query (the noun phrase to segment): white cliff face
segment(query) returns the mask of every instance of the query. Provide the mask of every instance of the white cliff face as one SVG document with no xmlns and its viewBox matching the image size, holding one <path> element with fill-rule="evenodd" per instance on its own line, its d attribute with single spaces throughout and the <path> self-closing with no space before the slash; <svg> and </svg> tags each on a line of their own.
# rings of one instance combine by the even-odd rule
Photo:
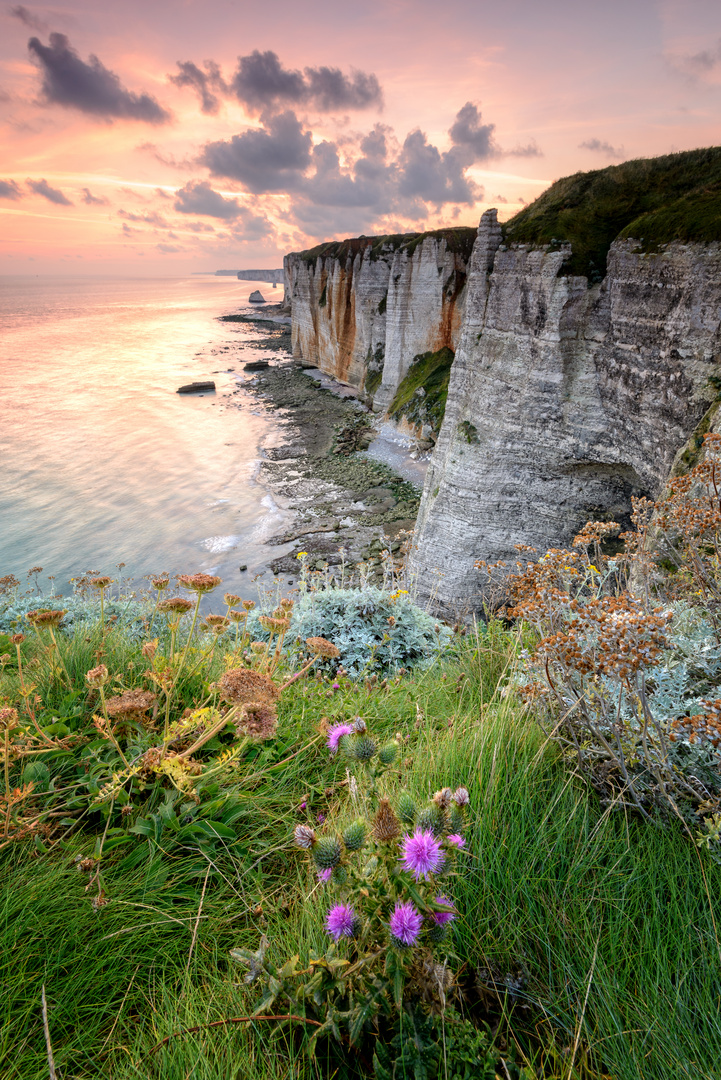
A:
<svg viewBox="0 0 721 1080">
<path fill-rule="evenodd" d="M 285 256 L 286 292 L 292 307 L 293 354 L 315 364 L 324 371 L 363 390 L 374 403 L 376 411 L 386 411 L 416 355 L 448 347 L 455 351 L 460 335 L 465 300 L 466 260 L 462 251 L 452 251 L 444 238 L 431 235 L 399 245 L 374 246 L 371 237 L 344 242 L 336 253 L 309 258 L 304 253 Z"/>
<path fill-rule="evenodd" d="M 475 560 L 516 562 L 515 544 L 529 544 L 541 550 L 566 544 L 588 519 L 618 519 L 628 514 L 632 495 L 658 495 L 675 457 L 709 406 L 703 392 L 721 357 L 721 245 L 671 244 L 657 254 L 638 254 L 634 240 L 613 243 L 603 284 L 589 288 L 585 278 L 558 276 L 568 249 L 502 248 L 494 210 L 484 214 L 469 267 L 465 320 L 452 371 L 444 422 L 428 473 L 417 524 L 413 562 L 421 591 L 447 611 L 480 608 L 482 576 L 473 566 Z"/>
</svg>

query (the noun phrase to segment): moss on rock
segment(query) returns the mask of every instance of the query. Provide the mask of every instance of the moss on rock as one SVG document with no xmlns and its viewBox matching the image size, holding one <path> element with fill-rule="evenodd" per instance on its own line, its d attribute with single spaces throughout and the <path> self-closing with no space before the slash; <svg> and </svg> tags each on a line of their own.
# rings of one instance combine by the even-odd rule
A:
<svg viewBox="0 0 721 1080">
<path fill-rule="evenodd" d="M 447 346 L 436 352 L 430 352 L 416 356 L 411 367 L 400 384 L 388 411 L 391 416 L 397 420 L 404 417 L 413 424 L 430 424 L 434 431 L 439 432 L 445 411 L 451 368 L 455 353 Z"/>
</svg>

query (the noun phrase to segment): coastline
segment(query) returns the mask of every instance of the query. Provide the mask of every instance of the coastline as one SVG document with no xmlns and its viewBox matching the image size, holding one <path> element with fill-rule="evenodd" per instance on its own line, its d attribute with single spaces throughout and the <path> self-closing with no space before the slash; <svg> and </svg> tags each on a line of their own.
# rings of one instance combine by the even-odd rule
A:
<svg viewBox="0 0 721 1080">
<path fill-rule="evenodd" d="M 263 447 L 255 478 L 279 509 L 290 516 L 286 528 L 265 540 L 267 545 L 281 549 L 267 560 L 273 573 L 293 584 L 300 571 L 299 552 L 305 552 L 307 569 L 320 570 L 342 564 L 353 567 L 364 562 L 371 577 L 382 575 L 381 550 L 398 553 L 414 526 L 427 462 L 411 459 L 413 441 L 391 431 L 359 399 L 356 390 L 332 379 L 304 361 L 294 360 L 290 351 L 290 319 L 278 305 L 267 304 L 261 311 L 243 309 L 235 315 L 220 317 L 223 322 L 240 322 L 267 333 L 248 343 L 251 349 L 275 353 L 261 370 L 244 372 L 243 389 L 280 420 L 280 437 L 275 445 Z"/>
</svg>

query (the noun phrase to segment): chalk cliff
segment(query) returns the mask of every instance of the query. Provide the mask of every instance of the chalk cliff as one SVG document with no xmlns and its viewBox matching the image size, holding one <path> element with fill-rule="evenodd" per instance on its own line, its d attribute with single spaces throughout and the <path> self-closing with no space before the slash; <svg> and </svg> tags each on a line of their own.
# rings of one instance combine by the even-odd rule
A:
<svg viewBox="0 0 721 1080">
<path fill-rule="evenodd" d="M 466 318 L 452 370 L 444 422 L 427 477 L 417 524 L 413 562 L 422 594 L 435 595 L 439 606 L 448 610 L 478 608 L 483 577 L 474 568 L 475 559 L 516 561 L 516 543 L 544 549 L 565 544 L 588 519 L 617 519 L 628 515 L 632 495 L 657 495 L 668 476 L 674 457 L 709 408 L 709 377 L 717 372 L 721 349 L 721 244 L 671 243 L 654 253 L 642 253 L 632 238 L 611 243 L 603 283 L 589 287 L 588 278 L 560 273 L 572 254 L 570 246 L 503 245 L 494 210 L 482 217 L 469 268 Z"/>
<path fill-rule="evenodd" d="M 291 305 L 293 352 L 337 378 L 363 390 L 377 411 L 387 410 L 416 356 L 448 349 L 454 352 L 460 335 L 465 303 L 466 266 L 476 232 L 459 228 L 431 233 L 348 240 L 285 256 L 286 300 Z"/>
</svg>

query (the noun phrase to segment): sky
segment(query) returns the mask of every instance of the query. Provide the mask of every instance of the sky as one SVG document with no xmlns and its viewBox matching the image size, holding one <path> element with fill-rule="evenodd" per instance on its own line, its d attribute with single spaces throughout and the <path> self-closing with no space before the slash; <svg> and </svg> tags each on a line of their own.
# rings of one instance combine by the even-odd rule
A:
<svg viewBox="0 0 721 1080">
<path fill-rule="evenodd" d="M 58 7 L 9 4 L 0 8 L 0 274 L 48 273 L 156 276 L 281 265 L 283 254 L 335 238 L 476 224 L 483 211 L 495 205 L 502 220 L 513 215 L 559 177 L 628 160 L 721 143 L 721 4 L 716 0 L 382 0 L 349 4 L 326 0 L 114 0 L 114 4 L 59 0 Z"/>
</svg>

